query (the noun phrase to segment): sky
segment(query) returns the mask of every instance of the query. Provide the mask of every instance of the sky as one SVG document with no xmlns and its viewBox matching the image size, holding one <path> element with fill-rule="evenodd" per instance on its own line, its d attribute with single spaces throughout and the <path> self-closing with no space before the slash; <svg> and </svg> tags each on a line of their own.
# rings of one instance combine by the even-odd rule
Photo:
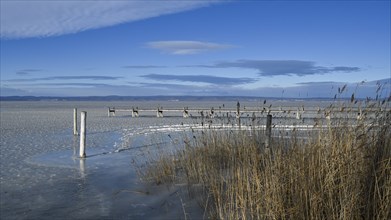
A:
<svg viewBox="0 0 391 220">
<path fill-rule="evenodd" d="M 0 87 L 0 96 L 154 96 L 158 95 L 201 96 L 242 96 L 296 98 L 331 98 L 346 84 L 347 88 L 342 95 L 348 97 L 353 93 L 358 97 L 389 97 L 391 88 L 390 1 L 220 1 L 216 0 L 180 1 L 36 1 L 1 0 L 0 53 L 1 74 Z"/>
</svg>

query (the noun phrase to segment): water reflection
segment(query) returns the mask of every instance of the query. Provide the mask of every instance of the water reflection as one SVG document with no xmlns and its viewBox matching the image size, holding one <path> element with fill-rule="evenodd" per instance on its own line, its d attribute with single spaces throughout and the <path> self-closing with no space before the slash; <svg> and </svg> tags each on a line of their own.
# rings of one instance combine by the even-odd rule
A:
<svg viewBox="0 0 391 220">
<path fill-rule="evenodd" d="M 86 159 L 84 158 L 80 158 L 79 161 L 79 170 L 80 176 L 82 180 L 85 180 L 86 176 Z"/>
<path fill-rule="evenodd" d="M 78 154 L 77 155 L 78 144 L 78 140 L 79 140 L 78 136 L 73 136 L 73 144 L 72 142 L 73 150 L 73 158 L 76 158 Z"/>
</svg>

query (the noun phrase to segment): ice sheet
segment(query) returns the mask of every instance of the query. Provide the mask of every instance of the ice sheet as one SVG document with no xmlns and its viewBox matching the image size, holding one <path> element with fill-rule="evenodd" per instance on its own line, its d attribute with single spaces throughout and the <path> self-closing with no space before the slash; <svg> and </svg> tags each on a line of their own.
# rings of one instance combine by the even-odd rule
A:
<svg viewBox="0 0 391 220">
<path fill-rule="evenodd" d="M 138 103 L 118 102 L 51 102 L 0 102 L 1 134 L 0 151 L 1 219 L 122 219 L 173 219 L 184 218 L 181 199 L 187 203 L 186 211 L 196 220 L 204 214 L 192 200 L 186 200 L 186 193 L 182 193 L 181 189 L 162 186 L 152 186 L 140 182 L 132 163 L 133 159 L 140 159 L 145 151 L 153 149 L 158 145 L 170 149 L 173 145 L 172 141 L 181 137 L 174 135 L 181 131 L 203 129 L 200 119 L 175 117 L 156 118 L 152 117 L 132 118 L 129 113 L 118 113 L 116 117 L 107 117 L 107 106 L 126 107 L 136 106 L 150 108 L 158 106 L 181 108 L 185 106 L 217 107 L 223 104 L 214 102 L 197 103 L 165 102 L 142 102 Z M 73 136 L 73 110 L 76 106 L 79 111 L 87 111 L 87 158 L 83 160 L 77 158 L 80 138 Z M 218 129 L 238 129 L 234 119 L 218 119 L 211 126 Z M 242 119 L 242 129 L 251 130 L 251 119 Z M 305 129 L 306 124 L 294 121 L 296 127 Z M 263 128 L 265 121 L 258 121 L 258 128 Z M 233 102 L 225 106 L 234 108 L 237 103 Z M 275 120 L 275 126 L 286 126 Z M 259 103 L 243 103 L 247 106 L 260 104 Z"/>
</svg>

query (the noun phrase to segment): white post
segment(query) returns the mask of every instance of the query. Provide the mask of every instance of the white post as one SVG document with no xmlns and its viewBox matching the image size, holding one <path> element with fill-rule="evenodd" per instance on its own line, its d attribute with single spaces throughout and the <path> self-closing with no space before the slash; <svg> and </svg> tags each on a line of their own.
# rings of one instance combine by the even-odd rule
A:
<svg viewBox="0 0 391 220">
<path fill-rule="evenodd" d="M 77 108 L 74 108 L 74 122 L 73 133 L 76 137 L 78 135 L 77 124 Z"/>
<path fill-rule="evenodd" d="M 85 158 L 79 160 L 80 175 L 83 180 L 86 176 L 85 160 L 86 159 L 83 159 Z"/>
<path fill-rule="evenodd" d="M 86 156 L 85 150 L 86 146 L 86 124 L 87 112 L 83 111 L 81 113 L 81 121 L 80 138 L 80 150 L 79 154 L 80 158 L 85 158 Z"/>
<path fill-rule="evenodd" d="M 300 120 L 301 118 L 301 113 L 298 107 L 296 114 L 296 119 Z"/>
</svg>

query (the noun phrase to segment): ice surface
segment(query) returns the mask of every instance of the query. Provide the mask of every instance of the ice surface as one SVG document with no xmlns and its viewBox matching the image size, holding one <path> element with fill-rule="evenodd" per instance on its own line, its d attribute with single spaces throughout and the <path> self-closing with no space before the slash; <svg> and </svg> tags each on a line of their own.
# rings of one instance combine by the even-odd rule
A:
<svg viewBox="0 0 391 220">
<path fill-rule="evenodd" d="M 201 107 L 218 109 L 224 103 L 212 102 L 140 102 L 136 103 L 124 102 L 78 102 L 45 101 L 41 102 L 0 102 L 0 116 L 1 130 L 0 151 L 1 219 L 161 219 L 184 218 L 180 200 L 185 193 L 181 194 L 181 188 L 155 187 L 142 183 L 138 180 L 132 160 L 142 158 L 144 148 L 153 149 L 158 145 L 169 150 L 175 140 L 180 139 L 179 131 L 203 129 L 200 119 L 176 117 L 166 117 L 162 118 L 148 117 L 132 118 L 130 112 L 118 112 L 116 117 L 107 117 L 107 106 L 126 107 L 155 108 L 160 105 L 166 108 Z M 73 108 L 78 108 L 78 124 L 80 124 L 80 111 L 87 111 L 87 159 L 77 159 L 80 138 L 73 136 Z M 234 119 L 217 119 L 211 126 L 218 129 L 238 129 Z M 197 205 L 189 206 L 187 211 L 196 219 L 202 217 L 202 211 L 197 210 Z M 251 130 L 251 118 L 243 119 L 242 129 Z M 242 103 L 242 106 L 260 106 L 259 102 Z M 236 108 L 236 102 L 226 103 L 225 107 Z M 257 127 L 262 127 L 265 123 L 263 119 L 257 122 Z M 305 128 L 307 124 L 295 122 L 296 126 Z M 274 125 L 284 127 L 285 125 L 276 120 Z M 290 106 L 293 103 L 276 103 Z M 187 201 L 186 204 L 190 204 L 195 201 Z M 166 135 L 171 133 L 171 139 Z"/>
<path fill-rule="evenodd" d="M 101 102 L 1 102 L 0 114 L 1 124 L 1 138 L 0 142 L 1 158 L 0 162 L 1 168 L 0 182 L 1 186 L 1 219 L 105 219 L 109 218 L 142 219 L 152 219 L 171 218 L 181 216 L 181 207 L 166 209 L 164 203 L 170 200 L 169 204 L 177 204 L 179 199 L 171 195 L 173 189 L 154 187 L 139 182 L 131 159 L 141 154 L 139 150 L 129 150 L 130 148 L 141 149 L 144 145 L 153 148 L 153 139 L 161 142 L 163 138 L 153 135 L 159 133 L 159 126 L 163 125 L 178 124 L 184 119 L 178 118 L 132 118 L 128 115 L 118 115 L 114 117 L 107 117 L 107 103 Z M 82 111 L 87 111 L 87 158 L 83 160 L 78 158 L 79 137 L 73 135 L 73 107 L 78 107 L 78 115 Z M 120 105 L 125 103 L 108 103 L 112 105 Z"/>
</svg>

